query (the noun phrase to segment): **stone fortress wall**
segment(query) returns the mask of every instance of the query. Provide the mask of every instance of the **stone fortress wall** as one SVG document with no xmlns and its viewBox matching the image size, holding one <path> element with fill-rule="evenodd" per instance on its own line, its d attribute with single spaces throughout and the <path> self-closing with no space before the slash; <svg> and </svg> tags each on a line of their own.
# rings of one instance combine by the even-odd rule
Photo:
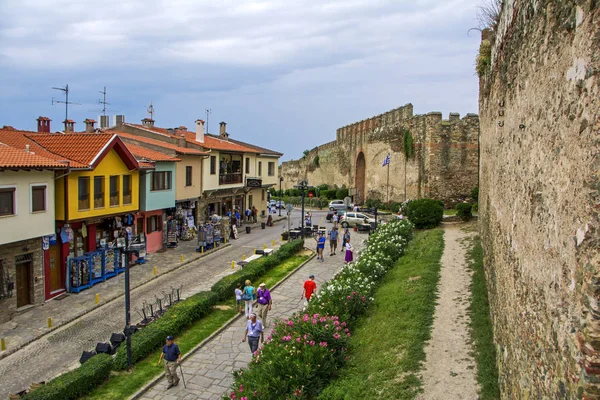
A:
<svg viewBox="0 0 600 400">
<path fill-rule="evenodd" d="M 403 143 L 404 130 L 409 130 L 413 137 L 415 156 L 407 161 L 406 178 L 407 198 L 430 197 L 440 199 L 451 205 L 470 195 L 472 189 L 477 186 L 479 118 L 476 114 L 469 114 L 461 119 L 458 113 L 451 113 L 449 120 L 444 120 L 440 112 L 432 112 L 425 115 L 413 115 L 412 103 L 382 114 L 337 129 L 335 140 L 312 149 L 308 155 L 302 159 L 285 162 L 280 166 L 280 175 L 284 178 L 283 187 L 288 190 L 305 178 L 311 186 L 315 186 L 326 183 L 340 187 L 345 185 L 360 203 L 372 197 L 387 202 L 387 167 L 381 167 L 385 157 L 390 153 L 391 159 L 389 170 L 389 201 L 403 201 L 405 181 Z"/>
<path fill-rule="evenodd" d="M 600 179 L 600 1 L 505 0 L 496 34 L 484 31 L 483 38 L 492 42 L 491 68 L 480 80 L 481 151 L 479 213 L 480 229 L 485 252 L 485 261 L 503 399 L 600 399 Z"/>
</svg>

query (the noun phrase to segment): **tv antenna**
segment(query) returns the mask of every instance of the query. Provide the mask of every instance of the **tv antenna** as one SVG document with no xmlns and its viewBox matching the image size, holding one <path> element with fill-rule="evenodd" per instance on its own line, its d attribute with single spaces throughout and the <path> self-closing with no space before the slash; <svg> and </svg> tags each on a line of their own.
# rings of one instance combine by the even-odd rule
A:
<svg viewBox="0 0 600 400">
<path fill-rule="evenodd" d="M 150 103 L 148 107 L 147 108 L 147 113 L 150 114 L 150 119 L 152 120 L 154 119 L 153 116 L 155 112 L 154 108 L 152 104 L 152 101 L 150 101 Z"/>
<path fill-rule="evenodd" d="M 98 92 L 103 94 L 103 100 L 98 100 L 98 103 L 103 105 L 102 115 L 105 116 L 106 116 L 106 110 L 107 112 L 106 106 L 111 104 L 107 102 L 106 101 L 106 93 L 107 95 L 106 87 L 104 87 L 103 90 Z"/>
<path fill-rule="evenodd" d="M 206 134 L 210 133 L 209 132 L 209 127 L 208 129 L 209 123 L 209 117 L 211 113 L 212 115 L 212 110 L 210 109 L 205 109 L 206 117 Z"/>
<path fill-rule="evenodd" d="M 68 120 L 68 110 L 69 104 L 77 105 L 81 105 L 80 103 L 70 102 L 69 101 L 69 88 L 68 84 L 64 86 L 66 87 L 52 87 L 52 89 L 57 90 L 63 91 L 65 94 L 65 101 L 55 100 L 57 99 L 52 98 L 52 105 L 57 104 L 65 104 L 65 121 Z"/>
</svg>

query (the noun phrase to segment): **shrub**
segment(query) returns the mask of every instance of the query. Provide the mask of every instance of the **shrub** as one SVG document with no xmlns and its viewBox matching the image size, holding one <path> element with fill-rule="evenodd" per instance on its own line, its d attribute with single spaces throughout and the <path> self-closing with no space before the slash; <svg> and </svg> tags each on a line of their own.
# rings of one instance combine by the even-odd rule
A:
<svg viewBox="0 0 600 400">
<path fill-rule="evenodd" d="M 401 208 L 402 203 L 398 202 L 390 202 L 389 205 L 389 209 L 394 213 L 398 213 L 398 212 Z"/>
<path fill-rule="evenodd" d="M 472 217 L 472 206 L 470 203 L 462 202 L 463 203 L 458 203 L 456 206 L 457 213 L 456 215 L 460 217 L 463 221 L 469 221 Z"/>
<path fill-rule="evenodd" d="M 380 209 L 384 208 L 385 204 L 381 200 L 377 199 L 369 199 L 365 202 L 365 206 L 368 208 L 376 208 Z"/>
<path fill-rule="evenodd" d="M 27 400 L 66 400 L 78 398 L 88 393 L 106 379 L 109 375 L 112 368 L 113 361 L 110 355 L 104 354 L 98 354 L 76 369 L 61 375 L 42 386 L 32 391 L 23 398 Z"/>
<path fill-rule="evenodd" d="M 225 300 L 233 297 L 234 291 L 238 283 L 243 283 L 247 280 L 253 281 L 288 258 L 295 254 L 303 248 L 304 242 L 299 239 L 283 245 L 271 255 L 267 257 L 262 257 L 247 264 L 244 268 L 222 278 L 212 286 L 211 291 L 217 295 L 219 300 Z"/>
<path fill-rule="evenodd" d="M 161 318 L 153 322 L 146 327 L 133 334 L 131 339 L 132 361 L 134 363 L 146 356 L 164 343 L 166 336 L 171 335 L 177 335 L 190 325 L 202 317 L 208 314 L 216 303 L 218 299 L 215 293 L 204 291 L 196 294 L 170 307 Z M 115 370 L 122 370 L 128 367 L 126 350 L 126 346 L 122 345 L 118 349 L 115 356 L 113 366 Z"/>
<path fill-rule="evenodd" d="M 476 70 L 479 77 L 483 76 L 490 70 L 491 62 L 491 42 L 488 40 L 483 40 L 480 45 L 479 53 L 476 59 Z"/>
<path fill-rule="evenodd" d="M 473 211 L 477 212 L 478 210 L 478 202 L 474 202 L 476 203 L 473 203 L 472 207 L 472 211 Z"/>
<path fill-rule="evenodd" d="M 476 202 L 478 201 L 479 191 L 479 187 L 474 187 L 471 192 L 471 198 Z"/>
<path fill-rule="evenodd" d="M 336 193 L 336 197 L 343 200 L 344 198 L 348 197 L 349 192 L 347 188 L 343 187 L 343 188 L 337 190 Z"/>
<path fill-rule="evenodd" d="M 407 207 L 407 212 L 406 214 L 409 220 L 414 224 L 416 228 L 421 229 L 433 228 L 439 225 L 443 218 L 443 203 L 437 200 L 429 199 L 418 199 L 410 202 Z"/>
</svg>

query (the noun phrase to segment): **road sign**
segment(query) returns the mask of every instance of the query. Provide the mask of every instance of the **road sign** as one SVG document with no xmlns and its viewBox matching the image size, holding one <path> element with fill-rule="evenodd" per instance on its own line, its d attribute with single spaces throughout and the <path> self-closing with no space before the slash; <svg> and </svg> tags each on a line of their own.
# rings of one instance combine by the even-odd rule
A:
<svg viewBox="0 0 600 400">
<path fill-rule="evenodd" d="M 312 198 L 313 197 L 313 193 L 311 191 L 308 195 L 309 198 Z"/>
<path fill-rule="evenodd" d="M 290 204 L 288 204 L 287 203 L 286 208 L 288 212 L 292 212 L 293 208 L 294 207 Z"/>
</svg>

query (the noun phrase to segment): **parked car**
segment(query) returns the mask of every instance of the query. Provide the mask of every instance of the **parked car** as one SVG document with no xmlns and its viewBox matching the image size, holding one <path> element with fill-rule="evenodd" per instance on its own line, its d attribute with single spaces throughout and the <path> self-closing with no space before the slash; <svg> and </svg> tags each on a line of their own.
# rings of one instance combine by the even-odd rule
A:
<svg viewBox="0 0 600 400">
<path fill-rule="evenodd" d="M 354 227 L 358 225 L 367 224 L 371 224 L 371 222 L 375 222 L 375 220 L 362 213 L 348 212 L 340 217 L 340 223 L 343 228 Z"/>
<path fill-rule="evenodd" d="M 279 209 L 279 208 L 281 209 L 285 209 L 286 207 L 286 206 L 285 202 L 284 202 L 280 200 L 278 202 L 277 200 L 275 207 Z"/>
<path fill-rule="evenodd" d="M 334 200 L 329 203 L 329 209 L 330 211 L 339 210 L 347 210 L 347 206 L 345 204 L 343 200 Z"/>
</svg>

